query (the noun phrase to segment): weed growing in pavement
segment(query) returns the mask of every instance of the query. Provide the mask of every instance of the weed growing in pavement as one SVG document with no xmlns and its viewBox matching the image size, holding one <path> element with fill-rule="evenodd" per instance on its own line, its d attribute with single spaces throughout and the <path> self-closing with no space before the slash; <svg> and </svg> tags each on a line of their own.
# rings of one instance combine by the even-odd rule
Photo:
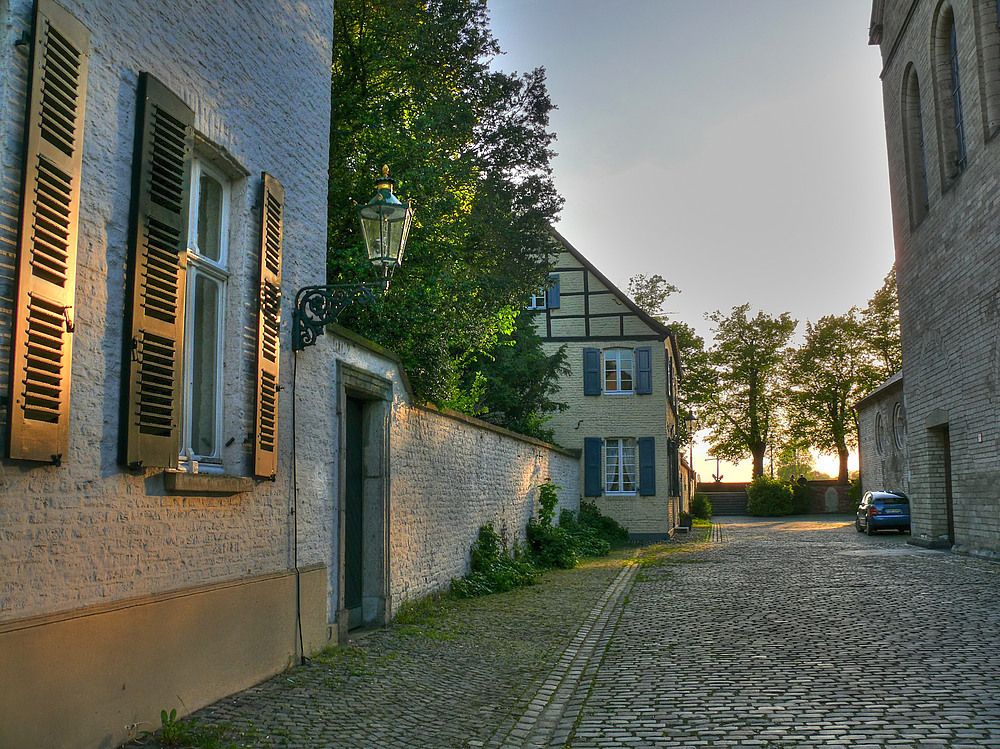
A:
<svg viewBox="0 0 1000 749">
<path fill-rule="evenodd" d="M 135 743 L 139 745 L 145 745 L 151 742 L 155 745 L 165 747 L 183 747 L 187 749 L 236 749 L 239 745 L 233 738 L 251 738 L 248 733 L 242 732 L 238 737 L 234 735 L 230 724 L 212 725 L 202 725 L 196 717 L 187 721 L 177 720 L 177 709 L 165 710 L 161 710 L 161 727 L 156 731 L 143 731 Z"/>
<path fill-rule="evenodd" d="M 536 583 L 537 574 L 535 568 L 526 558 L 524 551 L 517 545 L 509 552 L 492 525 L 481 526 L 478 537 L 471 547 L 471 572 L 466 577 L 459 579 L 452 578 L 451 593 L 458 598 L 469 598 L 491 593 L 508 591 Z"/>
</svg>

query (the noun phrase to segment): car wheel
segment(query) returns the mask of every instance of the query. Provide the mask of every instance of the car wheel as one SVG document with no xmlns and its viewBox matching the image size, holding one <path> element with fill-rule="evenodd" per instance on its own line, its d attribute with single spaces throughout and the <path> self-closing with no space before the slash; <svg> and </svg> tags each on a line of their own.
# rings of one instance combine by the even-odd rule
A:
<svg viewBox="0 0 1000 749">
<path fill-rule="evenodd" d="M 860 524 L 860 522 L 856 517 L 855 522 L 855 526 L 857 533 L 861 533 L 863 530 Z"/>
<path fill-rule="evenodd" d="M 868 536 L 873 536 L 875 532 L 869 521 L 866 525 L 865 531 Z"/>
</svg>

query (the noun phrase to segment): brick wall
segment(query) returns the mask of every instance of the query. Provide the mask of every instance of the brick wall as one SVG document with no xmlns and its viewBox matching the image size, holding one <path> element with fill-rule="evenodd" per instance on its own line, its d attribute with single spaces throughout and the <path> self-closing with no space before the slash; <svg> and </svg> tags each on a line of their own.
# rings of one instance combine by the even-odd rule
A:
<svg viewBox="0 0 1000 749">
<path fill-rule="evenodd" d="M 950 453 L 955 546 L 964 551 L 1000 554 L 1000 422 L 997 418 L 1000 377 L 1000 244 L 996 229 L 996 209 L 1000 196 L 1000 141 L 997 137 L 1000 51 L 995 3 L 956 0 L 945 4 L 924 0 L 914 4 L 900 1 L 887 4 L 882 44 L 884 104 L 900 305 L 913 537 L 933 541 L 948 539 L 945 457 Z M 913 71 L 919 82 L 928 196 L 927 214 L 914 226 L 911 217 L 907 159 L 901 100 L 905 79 Z M 957 176 L 947 145 L 954 132 L 949 68 L 934 52 L 948 41 L 937 31 L 947 27 L 946 10 L 954 11 L 968 167 Z"/>
</svg>

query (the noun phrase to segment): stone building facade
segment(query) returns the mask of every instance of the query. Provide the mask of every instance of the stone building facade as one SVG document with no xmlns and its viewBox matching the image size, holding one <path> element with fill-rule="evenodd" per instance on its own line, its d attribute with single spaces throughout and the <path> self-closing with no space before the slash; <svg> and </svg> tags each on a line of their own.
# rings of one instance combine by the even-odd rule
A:
<svg viewBox="0 0 1000 749">
<path fill-rule="evenodd" d="M 869 491 L 902 490 L 909 495 L 909 465 L 907 447 L 906 414 L 903 398 L 904 391 L 902 371 L 898 371 L 881 386 L 857 403 L 855 407 L 857 415 L 861 490 Z"/>
<path fill-rule="evenodd" d="M 997 3 L 990 0 L 874 0 L 869 42 L 880 46 L 901 327 L 913 542 L 953 547 L 958 551 L 988 555 L 1000 554 L 1000 278 L 1000 244 L 995 213 L 1000 196 L 1000 33 Z"/>
<path fill-rule="evenodd" d="M 582 452 L 580 494 L 627 528 L 634 539 L 651 539 L 669 536 L 678 523 L 682 494 L 679 450 L 677 397 L 680 366 L 676 342 L 671 330 L 643 312 L 558 232 L 552 231 L 559 252 L 554 259 L 550 288 L 532 299 L 536 327 L 549 354 L 566 345 L 569 373 L 561 378 L 559 392 L 553 399 L 568 403 L 568 409 L 554 415 L 548 425 L 553 429 L 556 443 Z"/>
</svg>

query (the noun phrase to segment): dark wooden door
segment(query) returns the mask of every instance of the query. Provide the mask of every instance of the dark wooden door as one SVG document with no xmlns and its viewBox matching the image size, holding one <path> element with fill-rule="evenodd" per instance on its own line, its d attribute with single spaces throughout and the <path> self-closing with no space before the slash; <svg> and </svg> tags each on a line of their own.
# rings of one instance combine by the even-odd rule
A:
<svg viewBox="0 0 1000 749">
<path fill-rule="evenodd" d="M 346 454 L 345 527 L 345 607 L 348 611 L 349 627 L 362 625 L 363 568 L 363 403 L 359 399 L 347 398 L 345 417 L 346 437 L 345 450 Z"/>
</svg>

